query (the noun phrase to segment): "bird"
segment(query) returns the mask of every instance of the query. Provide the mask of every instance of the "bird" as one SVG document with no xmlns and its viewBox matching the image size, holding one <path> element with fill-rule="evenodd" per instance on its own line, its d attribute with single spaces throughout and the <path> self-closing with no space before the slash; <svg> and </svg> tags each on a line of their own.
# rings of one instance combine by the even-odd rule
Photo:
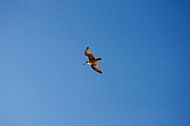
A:
<svg viewBox="0 0 190 126">
<path fill-rule="evenodd" d="M 87 64 L 91 65 L 91 68 L 97 72 L 101 74 L 102 74 L 102 72 L 98 66 L 97 62 L 102 59 L 100 58 L 95 58 L 91 52 L 90 53 L 90 49 L 91 48 L 87 47 L 84 52 L 85 56 L 89 57 L 88 58 L 88 62 L 87 60 L 85 64 L 84 62 L 84 65 Z"/>
</svg>

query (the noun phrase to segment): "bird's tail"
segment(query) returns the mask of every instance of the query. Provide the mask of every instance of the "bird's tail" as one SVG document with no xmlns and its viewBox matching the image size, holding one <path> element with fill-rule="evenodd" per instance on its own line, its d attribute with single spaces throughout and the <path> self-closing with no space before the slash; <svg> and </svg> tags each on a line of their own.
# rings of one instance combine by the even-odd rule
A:
<svg viewBox="0 0 190 126">
<path fill-rule="evenodd" d="M 101 58 L 97 58 L 96 60 L 99 61 L 97 60 L 101 60 Z"/>
</svg>

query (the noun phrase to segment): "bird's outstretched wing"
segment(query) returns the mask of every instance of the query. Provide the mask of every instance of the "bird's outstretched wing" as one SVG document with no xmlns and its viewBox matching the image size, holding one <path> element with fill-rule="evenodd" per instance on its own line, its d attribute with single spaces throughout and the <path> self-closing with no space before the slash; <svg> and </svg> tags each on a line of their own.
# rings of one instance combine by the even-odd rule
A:
<svg viewBox="0 0 190 126">
<path fill-rule="evenodd" d="M 90 51 L 89 47 L 87 47 L 85 51 L 84 50 L 84 54 L 88 57 L 89 61 L 91 59 L 95 59 L 93 55 Z"/>
<path fill-rule="evenodd" d="M 102 72 L 99 67 L 98 68 L 97 61 L 95 64 L 94 62 L 91 66 L 93 70 L 97 71 L 97 72 L 102 74 Z"/>
</svg>

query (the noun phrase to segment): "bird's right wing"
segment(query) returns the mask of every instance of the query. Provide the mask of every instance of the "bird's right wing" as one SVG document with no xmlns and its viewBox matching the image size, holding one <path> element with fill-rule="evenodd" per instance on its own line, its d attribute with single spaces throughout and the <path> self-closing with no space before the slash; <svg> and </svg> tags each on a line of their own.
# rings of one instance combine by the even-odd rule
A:
<svg viewBox="0 0 190 126">
<path fill-rule="evenodd" d="M 95 59 L 93 55 L 90 51 L 89 47 L 87 47 L 85 51 L 84 50 L 84 54 L 88 57 L 89 61 L 91 59 Z"/>
</svg>

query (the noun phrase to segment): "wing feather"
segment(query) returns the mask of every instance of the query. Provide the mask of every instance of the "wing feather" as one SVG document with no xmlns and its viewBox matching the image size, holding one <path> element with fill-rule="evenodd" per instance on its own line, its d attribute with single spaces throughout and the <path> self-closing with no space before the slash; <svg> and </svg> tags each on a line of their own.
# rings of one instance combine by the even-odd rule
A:
<svg viewBox="0 0 190 126">
<path fill-rule="evenodd" d="M 97 72 L 102 74 L 102 72 L 99 67 L 98 68 L 97 62 L 91 65 L 91 66 L 93 70 L 97 71 Z"/>
<path fill-rule="evenodd" d="M 85 51 L 84 50 L 84 54 L 88 57 L 89 61 L 91 59 L 95 59 L 93 55 L 90 51 L 89 47 L 87 47 Z"/>
</svg>

